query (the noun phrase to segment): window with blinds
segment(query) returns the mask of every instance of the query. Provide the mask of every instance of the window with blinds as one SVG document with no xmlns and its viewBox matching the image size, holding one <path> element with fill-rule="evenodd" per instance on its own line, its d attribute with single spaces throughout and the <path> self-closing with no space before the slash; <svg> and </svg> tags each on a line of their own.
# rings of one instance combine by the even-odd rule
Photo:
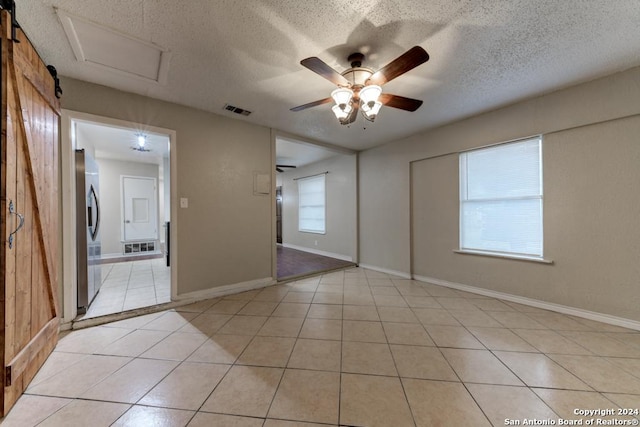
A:
<svg viewBox="0 0 640 427">
<path fill-rule="evenodd" d="M 467 152 L 460 154 L 460 250 L 476 251 L 519 256 L 543 258 L 543 210 L 541 136 Z"/>
<path fill-rule="evenodd" d="M 298 179 L 299 211 L 298 210 L 299 227 L 299 231 L 324 234 L 326 230 L 325 217 L 325 174 Z"/>
</svg>

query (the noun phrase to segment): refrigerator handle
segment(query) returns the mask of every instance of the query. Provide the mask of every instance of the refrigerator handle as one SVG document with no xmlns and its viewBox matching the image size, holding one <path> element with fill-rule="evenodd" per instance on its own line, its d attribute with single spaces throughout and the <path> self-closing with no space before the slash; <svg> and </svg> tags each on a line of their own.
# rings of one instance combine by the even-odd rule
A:
<svg viewBox="0 0 640 427">
<path fill-rule="evenodd" d="M 91 234 L 92 242 L 96 240 L 99 228 L 100 222 L 100 210 L 98 197 L 92 184 L 90 191 L 92 197 L 95 202 L 96 212 L 96 220 L 94 228 L 91 230 Z M 91 226 L 92 222 L 91 207 L 89 207 L 89 226 Z"/>
</svg>

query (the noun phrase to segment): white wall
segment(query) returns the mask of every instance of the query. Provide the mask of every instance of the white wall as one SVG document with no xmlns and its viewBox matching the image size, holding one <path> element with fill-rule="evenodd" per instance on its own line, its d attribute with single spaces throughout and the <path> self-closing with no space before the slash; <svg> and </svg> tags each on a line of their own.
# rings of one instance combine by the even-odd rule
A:
<svg viewBox="0 0 640 427">
<path fill-rule="evenodd" d="M 640 321 L 640 299 L 637 286 L 640 273 L 640 194 L 636 189 L 640 180 L 640 147 L 637 136 L 640 132 L 640 67 L 552 93 L 401 140 L 392 142 L 360 154 L 360 249 L 361 263 L 407 274 L 411 273 Z M 553 259 L 554 265 L 528 263 L 520 261 L 453 254 L 458 244 L 458 186 L 457 151 L 543 133 L 545 210 L 545 256 Z M 411 225 L 411 205 L 414 201 L 413 232 Z M 412 161 L 414 177 L 411 181 Z"/>
<path fill-rule="evenodd" d="M 357 211 L 357 172 L 356 155 L 337 155 L 328 159 L 278 174 L 278 180 L 282 181 L 283 193 L 283 245 L 298 248 L 305 248 L 357 262 Z M 298 187 L 296 178 L 314 175 L 329 171 L 326 175 L 326 233 L 322 234 L 302 232 L 298 231 Z"/>
<path fill-rule="evenodd" d="M 157 184 L 159 176 L 159 165 L 153 164 L 121 161 L 112 159 L 96 158 L 99 168 L 99 185 L 101 216 L 101 225 L 100 234 L 102 250 L 102 255 L 106 257 L 123 255 L 122 238 L 122 208 L 121 175 L 155 178 Z M 162 226 L 159 215 L 159 222 L 158 227 Z M 159 233 L 164 231 L 159 227 Z M 158 205 L 158 214 L 161 213 Z"/>
</svg>

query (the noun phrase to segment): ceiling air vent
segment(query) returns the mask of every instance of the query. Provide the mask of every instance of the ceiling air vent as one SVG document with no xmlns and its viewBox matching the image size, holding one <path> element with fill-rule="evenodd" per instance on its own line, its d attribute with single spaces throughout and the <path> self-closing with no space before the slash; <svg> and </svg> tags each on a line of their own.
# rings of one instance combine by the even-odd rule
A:
<svg viewBox="0 0 640 427">
<path fill-rule="evenodd" d="M 225 104 L 224 109 L 225 110 L 238 114 L 245 116 L 251 115 L 251 111 L 246 110 L 238 107 L 233 106 L 229 104 Z"/>
</svg>

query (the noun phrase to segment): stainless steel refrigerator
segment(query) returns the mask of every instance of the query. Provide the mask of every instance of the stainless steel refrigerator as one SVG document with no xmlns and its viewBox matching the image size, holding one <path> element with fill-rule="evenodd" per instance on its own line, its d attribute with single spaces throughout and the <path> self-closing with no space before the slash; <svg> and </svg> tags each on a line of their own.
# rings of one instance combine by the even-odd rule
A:
<svg viewBox="0 0 640 427">
<path fill-rule="evenodd" d="M 77 298 L 78 313 L 85 313 L 98 292 L 102 281 L 102 274 L 100 264 L 101 257 L 100 230 L 99 174 L 98 165 L 90 155 L 83 149 L 75 151 L 76 171 L 77 247 L 77 275 L 78 279 Z"/>
</svg>

